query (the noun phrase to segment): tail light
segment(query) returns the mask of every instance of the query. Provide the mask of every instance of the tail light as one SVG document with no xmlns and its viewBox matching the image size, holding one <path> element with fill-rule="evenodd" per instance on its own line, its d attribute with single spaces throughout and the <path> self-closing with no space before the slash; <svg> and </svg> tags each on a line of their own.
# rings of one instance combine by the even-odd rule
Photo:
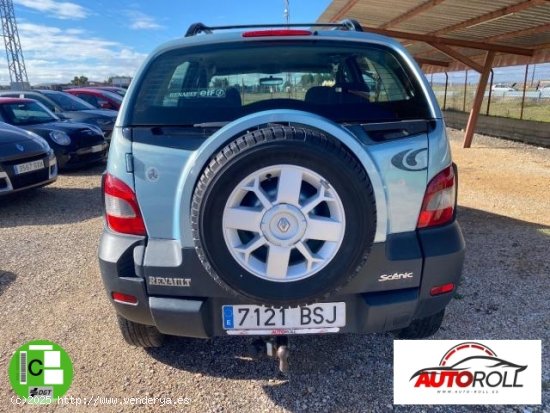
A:
<svg viewBox="0 0 550 413">
<path fill-rule="evenodd" d="M 444 224 L 449 222 L 453 219 L 456 206 L 456 177 L 454 167 L 452 164 L 435 176 L 428 185 L 424 198 L 418 221 L 417 228 L 425 228 Z"/>
<path fill-rule="evenodd" d="M 135 194 L 131 188 L 122 181 L 107 173 L 103 178 L 103 185 L 105 208 L 105 215 L 108 227 L 116 232 L 135 235 L 146 235 L 146 229 L 140 211 Z"/>
</svg>

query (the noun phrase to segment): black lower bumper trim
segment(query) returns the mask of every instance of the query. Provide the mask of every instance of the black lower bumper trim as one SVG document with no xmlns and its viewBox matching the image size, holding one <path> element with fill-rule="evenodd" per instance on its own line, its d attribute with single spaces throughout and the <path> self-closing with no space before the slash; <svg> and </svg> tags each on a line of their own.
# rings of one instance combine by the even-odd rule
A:
<svg viewBox="0 0 550 413">
<path fill-rule="evenodd" d="M 211 294 L 206 298 L 192 295 L 175 297 L 150 291 L 146 285 L 140 265 L 142 260 L 147 263 L 145 238 L 115 234 L 106 230 L 103 234 L 99 252 L 101 273 L 109 296 L 117 312 L 123 317 L 138 323 L 157 326 L 160 331 L 166 334 L 193 337 L 209 337 L 226 335 L 222 322 L 222 305 L 247 304 L 246 300 L 224 295 Z M 418 231 L 416 235 L 421 252 L 421 278 L 417 285 L 392 290 L 365 292 L 359 284 L 355 290 L 349 286 L 338 295 L 330 298 L 325 302 L 346 302 L 346 326 L 339 330 L 343 333 L 361 333 L 389 331 L 407 327 L 413 320 L 426 317 L 439 312 L 450 302 L 453 293 L 432 297 L 429 292 L 433 287 L 451 282 L 458 286 L 463 266 L 465 245 L 458 222 L 443 227 Z M 131 294 L 138 298 L 138 304 L 134 306 L 114 302 L 110 296 L 113 291 Z M 420 251 L 405 252 L 393 251 L 394 261 L 400 265 L 410 265 Z M 399 245 L 414 245 L 411 236 L 398 238 Z M 368 273 L 366 277 L 378 276 L 376 273 Z"/>
</svg>

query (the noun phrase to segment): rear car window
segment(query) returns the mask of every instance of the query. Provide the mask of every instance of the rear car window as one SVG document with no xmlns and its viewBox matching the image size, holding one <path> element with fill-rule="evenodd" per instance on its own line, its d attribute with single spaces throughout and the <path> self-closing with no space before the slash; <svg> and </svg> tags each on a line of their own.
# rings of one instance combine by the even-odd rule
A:
<svg viewBox="0 0 550 413">
<path fill-rule="evenodd" d="M 81 99 L 92 105 L 96 107 L 98 106 L 98 98 L 92 95 L 88 95 L 83 93 L 79 94 L 77 92 L 76 96 Z"/>
<path fill-rule="evenodd" d="M 122 96 L 116 93 L 108 91 L 103 91 L 102 94 L 102 96 L 106 97 L 118 103 L 122 103 L 123 98 L 122 97 Z"/>
<path fill-rule="evenodd" d="M 71 95 L 67 93 L 53 92 L 43 92 L 45 96 L 46 96 L 53 101 L 65 111 L 80 111 L 85 110 L 96 109 L 96 108 L 83 100 Z"/>
<path fill-rule="evenodd" d="M 322 41 L 308 42 L 276 42 L 272 41 L 217 45 L 206 48 L 184 48 L 164 54 L 154 60 L 141 80 L 138 94 L 131 109 L 130 123 L 134 125 L 167 125 L 172 126 L 231 121 L 251 113 L 273 109 L 294 109 L 316 113 L 338 122 L 386 121 L 430 118 L 428 103 L 419 85 L 398 56 L 389 49 L 381 46 Z"/>
<path fill-rule="evenodd" d="M 58 118 L 37 102 L 24 102 L 20 103 L 13 103 L 0 105 L 0 111 L 5 119 L 6 118 L 10 124 L 18 126 L 27 125 L 57 121 Z"/>
</svg>

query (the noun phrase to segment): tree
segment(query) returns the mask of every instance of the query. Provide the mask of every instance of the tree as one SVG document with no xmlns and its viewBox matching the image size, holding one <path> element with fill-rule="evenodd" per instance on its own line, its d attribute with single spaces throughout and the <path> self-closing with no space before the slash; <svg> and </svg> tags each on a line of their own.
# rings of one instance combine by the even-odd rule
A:
<svg viewBox="0 0 550 413">
<path fill-rule="evenodd" d="M 71 82 L 72 85 L 79 86 L 84 86 L 88 84 L 88 78 L 85 76 L 75 76 L 73 80 Z"/>
</svg>

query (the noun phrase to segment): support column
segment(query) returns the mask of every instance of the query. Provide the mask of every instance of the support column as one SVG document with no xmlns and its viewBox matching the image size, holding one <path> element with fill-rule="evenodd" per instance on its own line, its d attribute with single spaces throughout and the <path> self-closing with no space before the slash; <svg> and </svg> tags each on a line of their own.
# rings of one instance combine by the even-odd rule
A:
<svg viewBox="0 0 550 413">
<path fill-rule="evenodd" d="M 468 69 L 466 69 L 465 74 L 465 78 L 463 94 L 463 104 L 462 111 L 465 112 L 466 106 L 467 95 L 468 79 Z"/>
<path fill-rule="evenodd" d="M 443 105 L 443 111 L 447 110 L 446 109 L 447 95 L 448 87 L 448 83 L 449 77 L 447 72 L 444 72 L 445 76 L 445 87 Z"/>
<path fill-rule="evenodd" d="M 525 99 L 526 93 L 527 84 L 527 80 L 529 68 L 529 64 L 527 64 L 525 70 L 525 74 L 523 87 L 522 96 L 521 106 L 520 113 L 520 120 L 523 120 L 524 110 Z"/>
<path fill-rule="evenodd" d="M 494 78 L 494 72 L 491 68 L 490 74 L 491 73 L 490 77 L 489 92 L 487 106 L 486 115 L 489 116 L 490 114 L 490 107 L 492 95 L 493 82 Z"/>
<path fill-rule="evenodd" d="M 491 71 L 495 53 L 494 51 L 488 51 L 486 57 L 474 100 L 466 128 L 463 147 L 466 148 L 470 148 L 482 103 L 488 80 L 490 72 Z"/>
</svg>

